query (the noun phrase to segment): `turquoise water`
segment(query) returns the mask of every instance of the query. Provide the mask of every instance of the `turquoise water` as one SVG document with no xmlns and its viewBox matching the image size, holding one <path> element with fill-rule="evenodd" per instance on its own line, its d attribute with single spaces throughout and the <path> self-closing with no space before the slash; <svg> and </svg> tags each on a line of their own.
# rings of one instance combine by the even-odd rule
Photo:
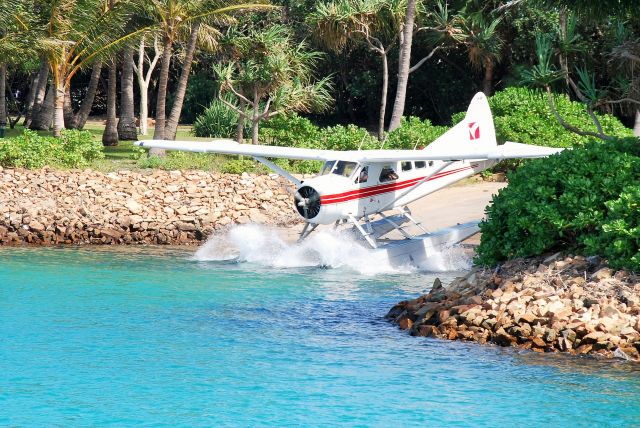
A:
<svg viewBox="0 0 640 428">
<path fill-rule="evenodd" d="M 0 248 L 0 425 L 21 426 L 171 425 L 176 426 L 531 426 L 627 426 L 640 424 L 640 372 L 637 365 L 532 353 L 471 344 L 410 337 L 382 319 L 394 302 L 425 292 L 435 275 L 412 273 L 361 274 L 346 267 L 331 269 L 312 267 L 276 268 L 264 263 L 205 262 L 192 260 L 190 250 L 153 249 L 28 249 Z M 445 280 L 455 274 L 438 274 Z"/>
</svg>

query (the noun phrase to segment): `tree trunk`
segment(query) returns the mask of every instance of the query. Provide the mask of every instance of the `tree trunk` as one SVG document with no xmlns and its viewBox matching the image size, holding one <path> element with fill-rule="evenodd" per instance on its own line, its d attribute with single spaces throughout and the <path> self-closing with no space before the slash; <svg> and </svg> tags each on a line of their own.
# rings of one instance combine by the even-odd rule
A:
<svg viewBox="0 0 640 428">
<path fill-rule="evenodd" d="M 165 136 L 164 134 L 165 139 L 174 140 L 176 137 L 178 125 L 185 96 L 190 72 L 197 44 L 197 37 L 201 23 L 196 22 L 192 27 L 182 68 L 176 91 L 175 98 L 170 115 L 166 123 Z"/>
<path fill-rule="evenodd" d="M 140 127 L 139 125 L 140 134 L 146 136 L 148 133 L 148 89 L 143 77 L 141 80 L 139 77 L 138 81 L 140 89 L 140 94 L 139 117 Z"/>
<path fill-rule="evenodd" d="M 41 65 L 38 74 L 33 106 L 29 114 L 25 119 L 24 126 L 30 128 L 33 120 L 39 115 L 44 103 L 45 98 L 47 91 L 49 71 L 49 65 L 44 57 L 41 61 Z"/>
<path fill-rule="evenodd" d="M 26 124 L 30 119 L 33 109 L 35 101 L 36 93 L 36 89 L 38 82 L 38 74 L 35 74 L 31 80 L 31 83 L 29 93 L 27 97 L 26 104 L 25 115 L 25 119 L 23 123 L 26 127 Z"/>
<path fill-rule="evenodd" d="M 54 137 L 60 137 L 61 133 L 65 126 L 64 119 L 64 112 L 65 94 L 66 90 L 64 82 L 64 78 L 60 78 L 58 82 L 57 81 L 55 85 L 54 108 L 53 133 Z"/>
<path fill-rule="evenodd" d="M 0 132 L 4 133 L 4 129 L 7 123 L 7 116 L 6 93 L 6 88 L 7 66 L 5 62 L 0 65 L 0 129 L 3 129 Z"/>
<path fill-rule="evenodd" d="M 244 114 L 240 114 L 238 118 L 238 122 L 236 128 L 236 141 L 239 143 L 243 143 L 243 137 L 245 121 L 245 117 Z M 244 99 L 240 99 L 239 104 L 239 109 L 242 113 L 246 111 L 246 103 Z"/>
<path fill-rule="evenodd" d="M 121 80 L 121 99 L 120 114 L 117 129 L 120 140 L 137 140 L 137 132 L 135 116 L 134 101 L 133 74 L 133 49 L 129 48 L 125 48 L 123 55 L 123 62 Z"/>
<path fill-rule="evenodd" d="M 568 62 L 568 58 L 564 52 L 560 52 L 558 56 L 561 69 L 564 75 L 565 83 L 570 87 L 570 82 Z M 561 34 L 563 38 L 566 42 L 567 34 L 567 10 L 565 7 L 561 7 L 559 14 L 559 25 Z"/>
<path fill-rule="evenodd" d="M 379 117 L 378 128 L 378 140 L 383 141 L 385 137 L 385 126 L 384 128 L 386 109 L 388 86 L 388 61 L 386 52 L 381 55 L 383 70 L 383 76 L 382 91 L 381 96 Z"/>
<path fill-rule="evenodd" d="M 411 55 L 412 41 L 415 17 L 416 4 L 416 0 L 408 0 L 401 45 L 399 51 L 398 78 L 395 99 L 389 126 L 388 131 L 392 131 L 400 126 L 400 121 L 404 113 L 409 74 Z"/>
<path fill-rule="evenodd" d="M 103 133 L 102 140 L 103 146 L 117 146 L 119 142 L 118 137 L 116 108 L 117 86 L 117 64 L 114 58 L 109 65 L 108 76 L 107 108 L 107 117 L 105 129 Z"/>
<path fill-rule="evenodd" d="M 156 121 L 154 134 L 153 138 L 157 140 L 163 140 L 165 136 L 166 110 L 166 98 L 167 94 L 168 78 L 172 53 L 172 43 L 169 38 L 165 38 L 159 79 L 157 92 L 156 113 Z M 165 156 L 165 150 L 153 148 L 149 152 L 149 156 Z"/>
<path fill-rule="evenodd" d="M 493 83 L 494 65 L 492 60 L 486 60 L 484 68 L 485 68 L 483 84 L 483 93 L 488 97 L 492 95 Z"/>
<path fill-rule="evenodd" d="M 259 134 L 259 124 L 260 116 L 259 118 L 260 112 L 259 113 L 260 106 L 258 92 L 257 88 L 254 88 L 253 108 L 252 125 L 252 144 L 258 144 Z"/>
<path fill-rule="evenodd" d="M 80 106 L 79 111 L 75 114 L 73 126 L 77 129 L 83 129 L 88 119 L 91 112 L 97 91 L 98 86 L 102 69 L 102 61 L 96 61 L 92 68 L 92 72 L 89 83 L 87 88 L 87 92 Z"/>
<path fill-rule="evenodd" d="M 635 136 L 640 137 L 640 109 L 638 110 L 636 110 L 635 117 L 635 121 L 634 125 L 633 132 Z"/>
<path fill-rule="evenodd" d="M 74 121 L 75 120 L 71 97 L 70 85 L 68 85 L 65 92 L 64 107 L 63 105 L 64 121 L 65 127 L 68 129 L 75 129 Z"/>
<path fill-rule="evenodd" d="M 52 123 L 54 111 L 54 106 L 55 88 L 53 82 L 48 86 L 49 87 L 38 111 L 34 111 L 29 128 L 33 130 L 43 130 L 45 131 L 50 129 Z"/>
</svg>

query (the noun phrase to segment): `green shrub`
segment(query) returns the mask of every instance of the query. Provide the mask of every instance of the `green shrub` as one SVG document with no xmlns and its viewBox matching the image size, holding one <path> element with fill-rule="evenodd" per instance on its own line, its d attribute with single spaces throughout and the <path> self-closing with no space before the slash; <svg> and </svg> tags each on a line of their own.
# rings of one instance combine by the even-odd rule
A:
<svg viewBox="0 0 640 428">
<path fill-rule="evenodd" d="M 99 142 L 94 140 L 91 133 L 87 131 L 63 130 L 60 138 L 38 135 L 35 131 L 25 130 L 21 136 L 0 141 L 0 165 L 5 167 L 40 168 L 47 165 L 73 168 L 85 166 L 90 162 L 103 157 L 102 146 Z"/>
<path fill-rule="evenodd" d="M 219 168 L 223 161 L 221 156 L 212 154 L 177 151 L 168 151 L 165 157 L 148 157 L 144 156 L 139 159 L 138 164 L 139 168 L 154 168 L 168 170 L 185 170 L 194 169 L 211 171 Z"/>
<path fill-rule="evenodd" d="M 269 145 L 292 147 L 304 147 L 313 148 L 317 143 L 318 137 L 320 133 L 320 128 L 315 125 L 308 119 L 300 116 L 296 113 L 280 114 L 273 117 L 260 125 L 259 132 L 259 139 L 261 143 Z"/>
<path fill-rule="evenodd" d="M 221 166 L 220 170 L 224 173 L 237 174 L 241 174 L 245 172 L 255 172 L 260 169 L 256 161 L 248 159 L 233 159 L 226 162 Z"/>
<path fill-rule="evenodd" d="M 314 148 L 320 148 L 330 150 L 336 150 L 343 151 L 347 150 L 370 149 L 376 149 L 380 147 L 380 142 L 365 129 L 351 124 L 346 126 L 338 125 L 331 127 L 323 128 L 319 138 Z"/>
<path fill-rule="evenodd" d="M 387 137 L 384 148 L 391 149 L 408 149 L 421 148 L 425 147 L 446 132 L 450 128 L 441 126 L 434 126 L 428 119 L 422 120 L 416 117 L 402 117 L 400 127 L 391 132 Z"/>
<path fill-rule="evenodd" d="M 640 183 L 626 187 L 617 199 L 606 202 L 607 214 L 602 224 L 602 233 L 596 238 L 586 239 L 587 252 L 599 252 L 609 259 L 611 265 L 615 267 L 625 267 L 640 273 Z"/>
<path fill-rule="evenodd" d="M 487 219 L 480 224 L 482 238 L 477 253 L 477 262 L 490 265 L 506 259 L 538 255 L 549 251 L 566 250 L 607 256 L 613 266 L 637 267 L 638 237 L 637 191 L 640 181 L 640 141 L 634 137 L 607 142 L 591 141 L 581 148 L 566 151 L 545 159 L 532 160 L 513 173 L 509 173 L 509 186 L 501 190 L 487 209 Z"/>
<path fill-rule="evenodd" d="M 203 113 L 197 117 L 193 125 L 193 132 L 195 136 L 200 137 L 231 138 L 235 137 L 236 131 L 236 125 L 239 118 L 239 114 L 227 106 L 219 98 L 214 98 L 213 100 Z M 234 102 L 229 96 L 226 96 L 226 101 Z"/>
<path fill-rule="evenodd" d="M 589 141 L 590 137 L 584 137 L 567 130 L 562 127 L 552 113 L 545 94 L 525 88 L 511 87 L 492 95 L 489 100 L 494 119 L 497 139 L 499 144 L 510 141 L 528 144 L 558 147 L 572 147 L 582 145 Z M 582 129 L 595 131 L 595 126 L 587 113 L 583 104 L 571 101 L 566 95 L 556 95 L 555 98 L 558 112 L 562 118 L 570 124 Z M 597 115 L 601 123 L 605 134 L 620 137 L 630 136 L 631 132 L 616 118 L 611 115 Z M 452 116 L 452 124 L 460 122 L 467 112 L 461 112 Z"/>
</svg>

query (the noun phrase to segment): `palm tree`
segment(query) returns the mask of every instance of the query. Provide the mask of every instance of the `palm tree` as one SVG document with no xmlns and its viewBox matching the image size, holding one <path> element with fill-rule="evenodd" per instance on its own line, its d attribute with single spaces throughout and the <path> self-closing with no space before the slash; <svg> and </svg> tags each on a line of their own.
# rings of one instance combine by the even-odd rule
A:
<svg viewBox="0 0 640 428">
<path fill-rule="evenodd" d="M 117 126 L 116 97 L 117 99 L 117 63 L 114 57 L 108 67 L 108 78 L 107 101 L 107 115 L 105 127 L 102 136 L 102 142 L 104 146 L 117 146 L 119 142 L 119 138 Z"/>
<path fill-rule="evenodd" d="M 54 135 L 58 137 L 64 126 L 64 101 L 67 90 L 74 75 L 84 68 L 91 66 L 97 60 L 111 57 L 125 42 L 144 30 L 128 31 L 127 25 L 137 8 L 136 3 L 131 0 L 119 0 L 116 4 L 103 0 L 39 0 L 42 33 L 39 39 L 39 46 L 48 61 L 53 79 L 54 117 Z"/>
<path fill-rule="evenodd" d="M 123 50 L 122 59 L 121 86 L 121 101 L 120 106 L 121 108 L 117 128 L 119 139 L 124 140 L 137 140 L 137 131 L 134 107 L 133 68 L 133 49 L 128 47 Z"/>
<path fill-rule="evenodd" d="M 389 133 L 399 127 L 404 113 L 409 76 L 433 57 L 436 52 L 445 47 L 448 42 L 457 42 L 462 37 L 458 17 L 450 15 L 447 3 L 438 0 L 433 11 L 428 12 L 423 10 L 423 3 L 415 0 L 407 0 L 406 14 L 403 25 L 403 31 L 400 40 L 397 81 L 396 93 L 391 117 L 388 128 Z M 411 56 L 413 36 L 421 31 L 429 31 L 431 50 L 422 58 L 411 66 Z"/>
<path fill-rule="evenodd" d="M 156 122 L 154 134 L 154 139 L 175 138 L 178 123 L 186 90 L 190 69 L 192 65 L 197 42 L 213 47 L 219 34 L 217 27 L 220 23 L 233 21 L 231 13 L 240 10 L 249 10 L 273 8 L 273 6 L 261 4 L 232 3 L 219 0 L 148 0 L 145 5 L 147 13 L 156 24 L 157 29 L 162 39 L 162 56 L 159 76 L 156 107 Z M 167 121 L 166 106 L 170 66 L 176 43 L 184 38 L 188 40 L 171 114 Z M 157 149 L 152 149 L 149 155 L 161 155 L 165 151 Z"/>
<path fill-rule="evenodd" d="M 22 16 L 25 10 L 24 5 L 15 0 L 4 0 L 0 6 L 0 137 L 4 137 L 4 130 L 6 126 L 8 114 L 6 100 L 6 87 L 8 64 L 14 62 L 19 55 L 25 53 L 21 50 L 26 48 L 25 43 L 26 18 Z"/>
<path fill-rule="evenodd" d="M 45 98 L 49 73 L 49 66 L 45 58 L 43 56 L 40 60 L 40 67 L 36 77 L 30 90 L 29 102 L 27 108 L 24 121 L 24 127 L 30 127 L 33 116 L 37 116 L 43 103 Z"/>
</svg>

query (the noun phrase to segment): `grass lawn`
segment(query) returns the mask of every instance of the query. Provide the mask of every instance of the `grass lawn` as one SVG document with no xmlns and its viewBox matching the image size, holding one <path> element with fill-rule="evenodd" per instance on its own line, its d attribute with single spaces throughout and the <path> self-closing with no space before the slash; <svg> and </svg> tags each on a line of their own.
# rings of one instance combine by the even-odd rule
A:
<svg viewBox="0 0 640 428">
<path fill-rule="evenodd" d="M 130 170 L 137 170 L 146 168 L 179 169 L 197 169 L 213 171 L 219 171 L 224 163 L 231 158 L 219 155 L 179 152 L 169 152 L 166 159 L 147 160 L 144 150 L 134 146 L 132 141 L 122 141 L 116 146 L 103 146 L 104 158 L 94 161 L 89 167 L 98 171 L 109 172 L 123 169 Z M 101 141 L 103 131 L 105 126 L 102 120 L 89 120 L 84 129 L 92 133 L 96 141 Z M 181 125 L 178 129 L 176 140 L 209 141 L 209 138 L 200 138 L 192 135 L 190 125 Z M 6 139 L 20 135 L 25 128 L 18 124 L 15 129 L 6 129 Z M 147 136 L 138 136 L 140 140 L 153 138 L 154 127 L 149 127 L 149 132 Z M 52 131 L 37 131 L 41 135 L 52 135 Z"/>
</svg>

